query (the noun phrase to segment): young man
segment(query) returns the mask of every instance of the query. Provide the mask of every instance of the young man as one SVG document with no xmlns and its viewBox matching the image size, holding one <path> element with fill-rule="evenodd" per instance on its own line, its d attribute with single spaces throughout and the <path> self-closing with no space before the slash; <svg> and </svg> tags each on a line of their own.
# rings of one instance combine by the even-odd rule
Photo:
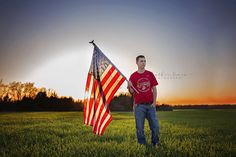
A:
<svg viewBox="0 0 236 157">
<path fill-rule="evenodd" d="M 128 87 L 127 87 L 129 91 L 134 97 L 134 108 L 133 106 L 134 111 L 136 126 L 136 133 L 139 145 L 140 144 L 146 144 L 146 140 L 144 132 L 144 126 L 145 118 L 147 118 L 151 132 L 152 135 L 151 140 L 153 146 L 159 144 L 159 127 L 158 120 L 156 114 L 156 102 L 157 94 L 156 85 L 158 85 L 158 83 L 153 73 L 147 70 L 145 70 L 146 62 L 146 58 L 142 55 L 140 55 L 136 57 L 136 63 L 138 67 L 138 70 L 131 75 L 128 83 Z"/>
</svg>

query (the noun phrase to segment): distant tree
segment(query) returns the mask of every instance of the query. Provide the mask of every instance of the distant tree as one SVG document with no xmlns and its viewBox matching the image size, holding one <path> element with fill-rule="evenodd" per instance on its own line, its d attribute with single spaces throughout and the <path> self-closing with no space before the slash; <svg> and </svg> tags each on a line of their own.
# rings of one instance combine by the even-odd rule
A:
<svg viewBox="0 0 236 157">
<path fill-rule="evenodd" d="M 45 99 L 47 96 L 46 92 L 39 92 L 36 96 L 35 98 L 36 100 Z"/>
<path fill-rule="evenodd" d="M 114 97 L 111 102 L 109 107 L 111 111 L 132 111 L 133 105 L 133 101 L 131 95 L 126 93 L 124 93 L 117 96 L 114 96 Z"/>
<path fill-rule="evenodd" d="M 58 96 L 55 90 L 54 90 L 50 88 L 48 90 L 48 97 L 58 97 Z"/>
</svg>

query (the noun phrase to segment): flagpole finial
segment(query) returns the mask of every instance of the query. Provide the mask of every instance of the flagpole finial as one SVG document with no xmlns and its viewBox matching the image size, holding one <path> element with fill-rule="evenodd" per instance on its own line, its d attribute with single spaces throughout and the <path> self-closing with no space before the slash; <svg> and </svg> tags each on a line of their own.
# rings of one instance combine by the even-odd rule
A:
<svg viewBox="0 0 236 157">
<path fill-rule="evenodd" d="M 95 46 L 94 40 L 90 41 L 89 43 L 94 45 Z"/>
</svg>

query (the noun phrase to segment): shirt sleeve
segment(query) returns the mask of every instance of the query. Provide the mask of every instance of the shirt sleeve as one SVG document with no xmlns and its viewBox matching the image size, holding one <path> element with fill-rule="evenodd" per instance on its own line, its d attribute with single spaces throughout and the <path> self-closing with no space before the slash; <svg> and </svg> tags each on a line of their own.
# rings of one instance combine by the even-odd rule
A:
<svg viewBox="0 0 236 157">
<path fill-rule="evenodd" d="M 152 72 L 151 73 L 151 81 L 152 87 L 158 85 L 159 84 L 156 79 L 156 78 Z"/>
</svg>

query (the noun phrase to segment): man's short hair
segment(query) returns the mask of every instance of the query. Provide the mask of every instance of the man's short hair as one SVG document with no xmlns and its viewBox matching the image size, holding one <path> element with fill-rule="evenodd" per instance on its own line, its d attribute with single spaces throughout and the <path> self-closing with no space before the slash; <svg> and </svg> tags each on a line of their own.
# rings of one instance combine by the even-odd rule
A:
<svg viewBox="0 0 236 157">
<path fill-rule="evenodd" d="M 136 63 L 139 59 L 140 58 L 145 58 L 145 56 L 143 55 L 138 55 L 136 58 Z"/>
</svg>

